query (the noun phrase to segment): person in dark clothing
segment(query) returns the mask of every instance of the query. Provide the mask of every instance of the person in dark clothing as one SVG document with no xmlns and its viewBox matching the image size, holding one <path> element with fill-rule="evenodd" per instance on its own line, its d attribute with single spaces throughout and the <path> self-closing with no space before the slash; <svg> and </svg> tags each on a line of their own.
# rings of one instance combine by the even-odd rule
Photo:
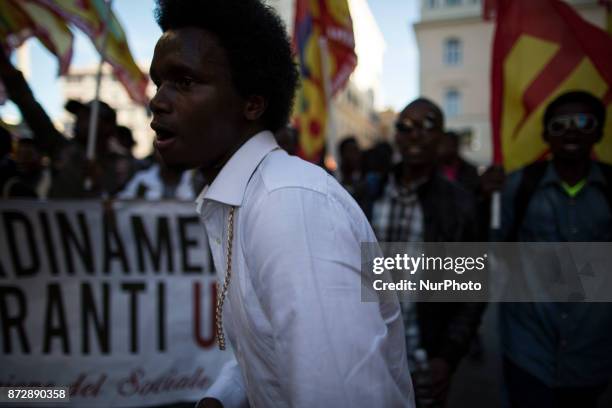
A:
<svg viewBox="0 0 612 408">
<path fill-rule="evenodd" d="M 473 165 L 461 157 L 459 152 L 460 142 L 460 135 L 452 131 L 447 131 L 441 136 L 438 148 L 438 159 L 440 172 L 448 179 L 459 184 L 474 194 L 478 194 L 480 189 L 480 180 L 476 166 Z"/>
<path fill-rule="evenodd" d="M 339 167 L 338 180 L 342 186 L 346 189 L 365 212 L 364 206 L 367 201 L 368 191 L 368 187 L 363 170 L 363 156 L 362 151 L 355 137 L 350 135 L 340 142 L 337 149 L 339 157 Z"/>
<path fill-rule="evenodd" d="M 351 193 L 353 192 L 355 185 L 362 179 L 362 152 L 356 139 L 354 136 L 349 135 L 342 140 L 338 145 L 338 152 L 340 161 L 339 165 L 340 171 L 340 183 Z"/>
<path fill-rule="evenodd" d="M 124 126 L 117 126 L 117 130 L 116 139 L 117 143 L 125 150 L 124 153 L 127 156 L 133 158 L 133 150 L 136 145 L 136 141 L 134 139 L 131 131 L 128 127 Z"/>
<path fill-rule="evenodd" d="M 46 199 L 51 185 L 51 173 L 48 167 L 45 163 L 45 158 L 39 148 L 35 140 L 28 137 L 22 137 L 18 142 L 15 154 L 15 161 L 17 168 L 17 173 L 10 179 L 6 183 L 2 190 L 2 198 L 35 198 Z"/>
<path fill-rule="evenodd" d="M 605 107 L 599 99 L 585 92 L 568 92 L 555 99 L 545 110 L 543 138 L 550 147 L 552 160 L 535 163 L 509 175 L 502 192 L 502 218 L 499 240 L 529 242 L 608 242 L 612 240 L 612 167 L 591 159 L 593 146 L 602 139 L 605 119 Z M 598 398 L 605 390 L 612 376 L 612 303 L 500 303 L 500 321 L 506 392 L 510 407 L 531 408 L 596 407 Z"/>
<path fill-rule="evenodd" d="M 10 156 L 12 152 L 12 147 L 13 139 L 11 134 L 8 130 L 1 126 L 0 127 L 0 160 Z"/>
<path fill-rule="evenodd" d="M 372 213 L 373 201 L 382 193 L 381 189 L 383 184 L 382 180 L 386 178 L 392 166 L 393 152 L 393 148 L 389 142 L 379 142 L 369 149 L 363 152 L 362 159 L 363 164 L 362 171 L 364 175 L 365 193 L 361 198 L 360 205 L 369 220 Z"/>
<path fill-rule="evenodd" d="M 449 180 L 456 183 L 472 194 L 476 204 L 477 212 L 478 241 L 488 241 L 489 238 L 491 191 L 487 190 L 486 181 L 490 175 L 479 176 L 477 167 L 460 157 L 459 147 L 460 145 L 460 135 L 451 131 L 447 131 L 442 136 L 438 148 L 438 164 L 440 173 L 444 175 Z"/>
<path fill-rule="evenodd" d="M 402 157 L 401 161 L 384 180 L 379 196 L 373 203 L 371 223 L 379 241 L 384 242 L 448 242 L 475 241 L 477 236 L 474 201 L 470 193 L 441 175 L 436 166 L 436 158 L 439 141 L 443 134 L 444 121 L 442 112 L 432 101 L 420 98 L 409 104 L 399 115 L 396 125 L 396 142 Z M 404 319 L 407 332 L 414 328 L 419 334 L 418 345 L 407 350 L 409 355 L 419 349 L 425 349 L 429 360 L 435 400 L 442 405 L 446 398 L 452 374 L 462 358 L 467 352 L 479 325 L 484 306 L 476 303 L 418 303 L 403 305 Z M 416 394 L 418 399 L 419 392 L 417 384 Z"/>
<path fill-rule="evenodd" d="M 4 189 L 6 182 L 12 178 L 17 174 L 17 167 L 15 162 L 12 157 L 13 147 L 13 138 L 10 132 L 0 125 L 0 192 L 5 190 Z"/>
<path fill-rule="evenodd" d="M 116 134 L 116 116 L 114 110 L 104 103 L 100 103 L 100 113 L 97 130 L 96 159 L 92 162 L 85 157 L 88 138 L 89 116 L 91 104 L 85 104 L 75 101 L 69 101 L 65 109 L 76 115 L 73 139 L 66 137 L 55 128 L 51 120 L 40 104 L 36 100 L 22 73 L 13 66 L 4 51 L 0 50 L 0 78 L 4 84 L 9 98 L 17 105 L 35 140 L 41 151 L 50 157 L 53 163 L 53 182 L 49 196 L 55 198 L 76 198 L 108 196 L 117 191 L 116 178 L 113 171 L 116 157 L 108 151 L 108 139 Z M 85 189 L 85 179 L 91 179 L 91 188 Z"/>
<path fill-rule="evenodd" d="M 110 139 L 110 143 L 109 150 L 116 154 L 117 158 L 115 162 L 115 168 L 114 172 L 117 177 L 116 183 L 117 187 L 115 191 L 122 191 L 127 185 L 130 180 L 134 177 L 136 173 L 146 169 L 151 165 L 150 161 L 137 159 L 133 154 L 133 150 L 136 144 L 131 130 L 127 126 L 118 125 L 117 130 L 116 137 Z"/>
<path fill-rule="evenodd" d="M 92 198 L 104 196 L 113 196 L 123 185 L 118 170 L 117 162 L 124 156 L 109 149 L 109 141 L 117 136 L 116 112 L 107 104 L 99 100 L 99 116 L 95 150 L 96 156 L 95 161 L 88 161 L 86 154 L 91 110 L 94 102 L 84 103 L 74 100 L 69 100 L 65 106 L 66 110 L 75 115 L 74 134 L 73 140 L 56 141 L 60 147 L 55 150 L 54 161 L 54 174 L 50 197 L 55 198 Z M 85 188 L 85 181 L 88 177 L 93 182 L 89 189 Z"/>
<path fill-rule="evenodd" d="M 377 143 L 372 147 L 363 153 L 363 171 L 366 175 L 372 173 L 378 174 L 382 176 L 387 174 L 392 166 L 393 154 L 393 148 L 391 144 L 385 141 L 382 141 Z"/>
</svg>

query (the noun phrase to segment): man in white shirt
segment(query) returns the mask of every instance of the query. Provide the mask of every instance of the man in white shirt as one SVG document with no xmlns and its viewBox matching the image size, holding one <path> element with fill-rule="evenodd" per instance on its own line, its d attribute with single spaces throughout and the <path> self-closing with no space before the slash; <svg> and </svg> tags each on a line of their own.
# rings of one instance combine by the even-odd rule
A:
<svg viewBox="0 0 612 408">
<path fill-rule="evenodd" d="M 167 166 L 202 169 L 209 183 L 197 198 L 197 208 L 205 224 L 220 282 L 217 336 L 222 345 L 226 335 L 235 356 L 207 392 L 199 407 L 414 407 L 412 387 L 407 365 L 402 322 L 398 301 L 362 302 L 360 243 L 376 241 L 371 229 L 359 207 L 333 178 L 320 169 L 280 150 L 272 134 L 287 123 L 298 77 L 284 27 L 276 14 L 258 0 L 158 0 L 157 20 L 164 33 L 156 45 L 150 72 L 158 91 L 151 102 L 157 149 Z"/>
</svg>

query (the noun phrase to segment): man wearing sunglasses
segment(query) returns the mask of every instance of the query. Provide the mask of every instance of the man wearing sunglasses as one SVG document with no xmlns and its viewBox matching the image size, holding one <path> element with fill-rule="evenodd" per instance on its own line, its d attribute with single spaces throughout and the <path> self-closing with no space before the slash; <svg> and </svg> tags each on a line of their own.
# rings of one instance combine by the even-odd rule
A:
<svg viewBox="0 0 612 408">
<path fill-rule="evenodd" d="M 605 107 L 599 99 L 586 92 L 568 92 L 556 98 L 545 110 L 543 138 L 550 147 L 551 160 L 535 163 L 509 176 L 502 192 L 502 233 L 506 241 L 575 242 L 612 241 L 612 172 L 610 167 L 592 159 L 592 148 L 604 137 Z M 506 391 L 510 407 L 596 407 L 598 399 L 609 383 L 612 375 L 612 303 L 523 303 L 501 305 L 500 321 Z"/>
<path fill-rule="evenodd" d="M 470 193 L 447 179 L 437 171 L 437 155 L 439 142 L 444 133 L 444 117 L 439 107 L 429 100 L 420 97 L 408 105 L 399 115 L 395 125 L 395 141 L 402 160 L 383 181 L 372 207 L 371 222 L 378 240 L 382 242 L 456 242 L 475 241 L 477 236 L 474 202 Z M 415 382 L 415 394 L 418 399 L 434 401 L 440 405 L 444 404 L 450 384 L 452 373 L 468 350 L 480 322 L 483 306 L 475 303 L 419 303 L 402 305 L 405 325 L 407 330 L 407 338 L 409 361 L 414 369 L 418 365 L 415 358 L 417 349 L 425 350 L 428 360 L 432 384 L 432 388 L 419 386 L 422 371 L 412 371 Z"/>
</svg>

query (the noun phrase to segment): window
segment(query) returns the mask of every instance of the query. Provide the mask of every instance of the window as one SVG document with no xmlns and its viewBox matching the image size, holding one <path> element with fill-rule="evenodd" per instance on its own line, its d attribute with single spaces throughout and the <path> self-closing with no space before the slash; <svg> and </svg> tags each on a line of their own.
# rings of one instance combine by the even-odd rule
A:
<svg viewBox="0 0 612 408">
<path fill-rule="evenodd" d="M 426 1 L 427 7 L 428 9 L 432 9 L 436 8 L 437 4 L 437 0 L 428 0 Z"/>
<path fill-rule="evenodd" d="M 460 0 L 446 0 L 446 5 L 449 6 L 456 6 L 460 5 L 462 1 Z"/>
<path fill-rule="evenodd" d="M 462 45 L 460 40 L 456 38 L 450 38 L 445 41 L 444 46 L 444 56 L 443 56 L 445 64 L 449 66 L 459 66 L 462 62 Z"/>
<path fill-rule="evenodd" d="M 450 89 L 446 91 L 444 102 L 444 108 L 446 116 L 450 118 L 455 117 L 461 114 L 462 107 L 461 106 L 461 94 L 458 90 L 454 89 Z"/>
</svg>

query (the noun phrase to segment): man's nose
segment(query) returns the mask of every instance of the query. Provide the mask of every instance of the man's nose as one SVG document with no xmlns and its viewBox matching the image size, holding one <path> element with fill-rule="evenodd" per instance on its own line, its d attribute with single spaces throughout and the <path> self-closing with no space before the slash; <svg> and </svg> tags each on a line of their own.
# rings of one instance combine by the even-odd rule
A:
<svg viewBox="0 0 612 408">
<path fill-rule="evenodd" d="M 421 127 L 415 126 L 408 136 L 408 138 L 407 138 L 410 143 L 415 144 L 422 143 L 425 137 L 427 137 L 427 132 L 429 132 Z"/>
<path fill-rule="evenodd" d="M 162 84 L 157 90 L 154 96 L 151 100 L 149 104 L 150 109 L 154 114 L 167 113 L 171 112 L 171 104 L 169 96 L 165 86 Z"/>
</svg>

